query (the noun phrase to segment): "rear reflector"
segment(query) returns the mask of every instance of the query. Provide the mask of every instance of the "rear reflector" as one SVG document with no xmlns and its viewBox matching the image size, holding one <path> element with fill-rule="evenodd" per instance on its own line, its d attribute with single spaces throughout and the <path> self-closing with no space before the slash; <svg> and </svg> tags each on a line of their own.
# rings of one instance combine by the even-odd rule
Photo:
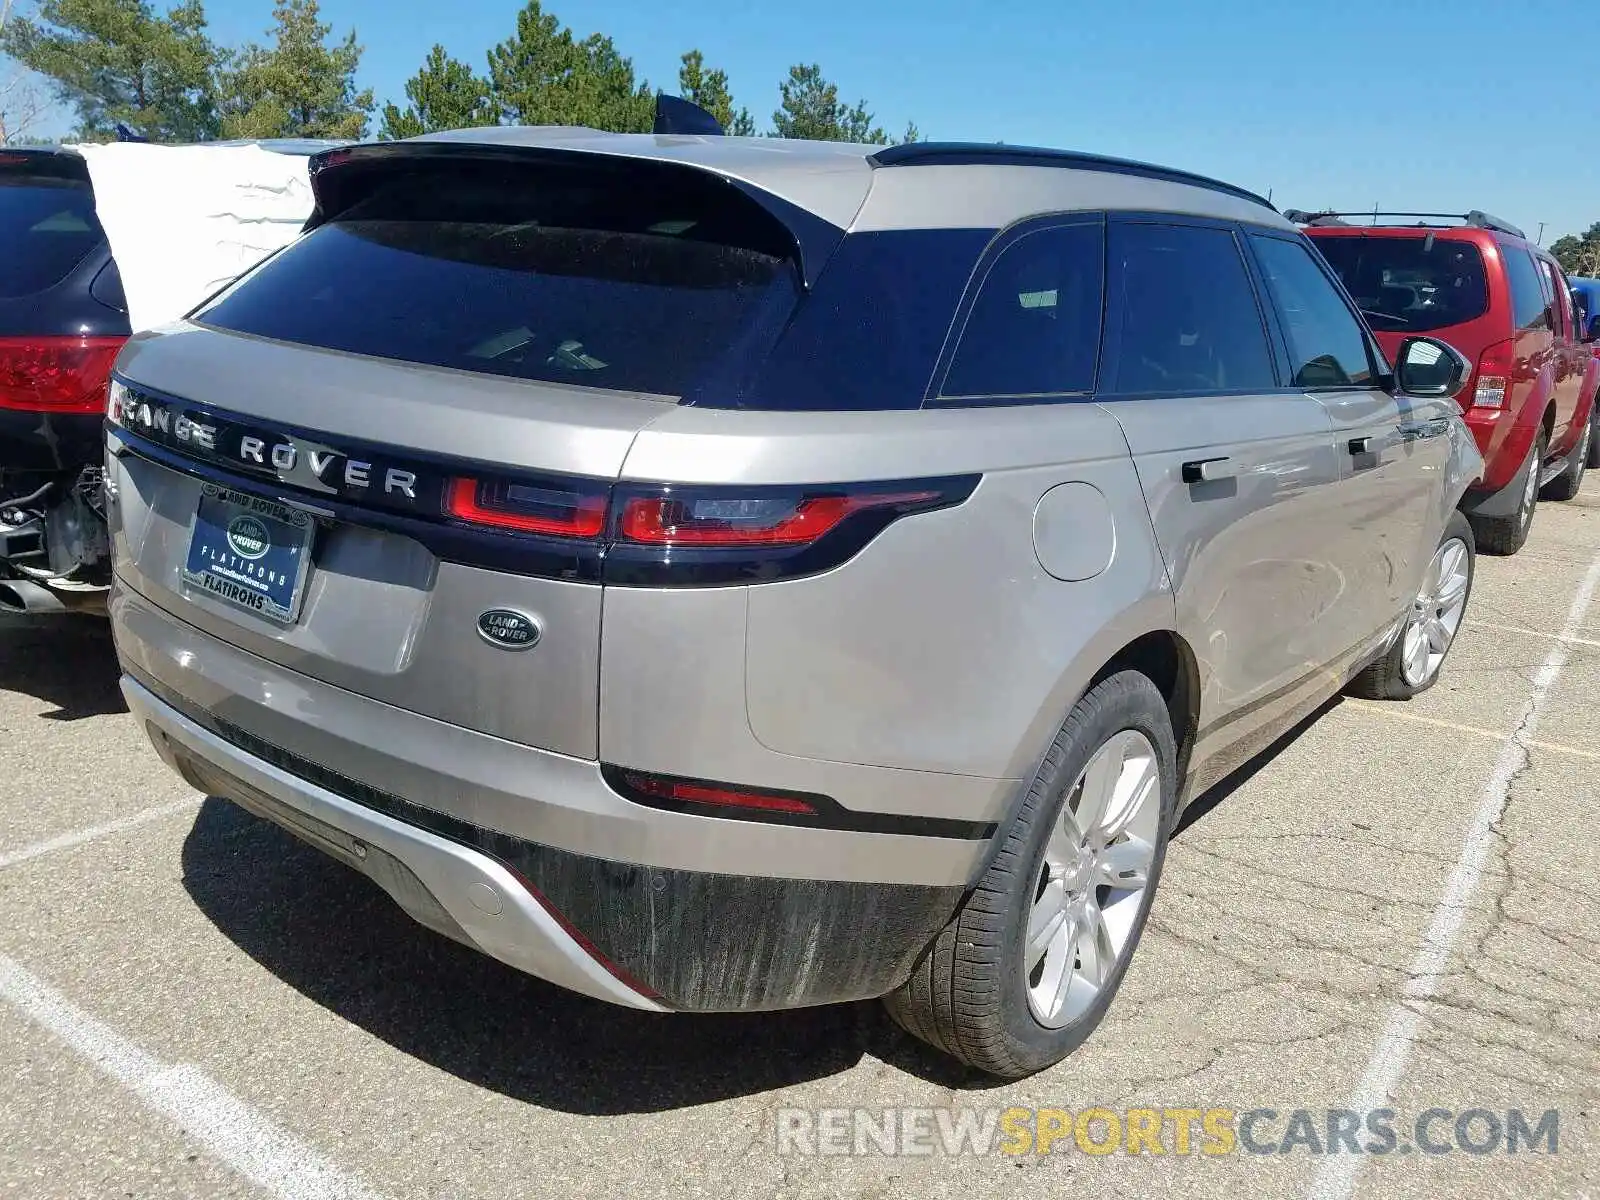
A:
<svg viewBox="0 0 1600 1200">
<path fill-rule="evenodd" d="M 753 812 L 816 816 L 820 811 L 817 803 L 798 794 L 777 791 L 755 790 L 739 786 L 625 770 L 613 769 L 609 774 L 625 795 L 644 803 L 666 802 L 671 807 L 704 807 L 747 810 Z"/>
<path fill-rule="evenodd" d="M 0 338 L 0 409 L 67 414 L 100 415 L 105 412 L 111 368 L 126 339 L 121 337 L 76 337 Z"/>
<path fill-rule="evenodd" d="M 607 496 L 605 489 L 588 492 L 499 481 L 482 481 L 470 478 L 456 478 L 450 482 L 446 496 L 446 515 L 477 525 L 518 532 L 579 539 L 595 538 L 602 532 L 606 520 Z"/>
</svg>

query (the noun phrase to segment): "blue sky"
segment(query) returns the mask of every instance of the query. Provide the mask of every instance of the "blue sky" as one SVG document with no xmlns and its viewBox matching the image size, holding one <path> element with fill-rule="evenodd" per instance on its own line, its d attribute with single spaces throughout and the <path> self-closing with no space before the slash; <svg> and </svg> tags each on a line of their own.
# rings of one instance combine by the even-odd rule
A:
<svg viewBox="0 0 1600 1200">
<path fill-rule="evenodd" d="M 1207 173 L 1262 192 L 1271 189 L 1278 206 L 1490 211 L 1550 240 L 1600 219 L 1600 155 L 1592 135 L 1600 114 L 1580 106 L 1594 90 L 1580 49 L 1562 66 L 1558 8 L 1533 9 L 1505 0 L 1377 0 L 1265 5 L 1256 0 L 1084 4 L 1051 0 L 980 4 L 941 0 L 808 0 L 738 4 L 672 0 L 554 0 L 546 6 L 579 33 L 608 32 L 652 84 L 673 87 L 679 53 L 694 46 L 729 73 L 734 94 L 765 129 L 789 64 L 817 61 L 849 102 L 864 97 L 884 128 L 896 133 L 914 119 L 926 137 L 1043 144 L 1144 159 Z M 520 4 L 509 0 L 322 0 L 323 13 L 341 33 L 354 25 L 366 49 L 360 81 L 395 102 L 434 41 L 481 70 L 485 52 L 512 31 Z M 260 37 L 269 22 L 270 0 L 207 0 L 214 36 L 229 44 Z"/>
</svg>

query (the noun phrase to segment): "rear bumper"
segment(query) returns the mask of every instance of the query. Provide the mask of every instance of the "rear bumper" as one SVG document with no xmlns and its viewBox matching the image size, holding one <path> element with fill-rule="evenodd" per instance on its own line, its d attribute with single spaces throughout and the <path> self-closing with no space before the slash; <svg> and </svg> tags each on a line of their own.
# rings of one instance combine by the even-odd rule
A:
<svg viewBox="0 0 1600 1200">
<path fill-rule="evenodd" d="M 126 674 L 123 693 L 161 757 L 196 789 L 232 800 L 372 878 L 417 921 L 523 971 L 593 998 L 650 1011 L 740 1011 L 779 1009 L 878 997 L 898 985 L 953 911 L 962 888 L 777 879 L 668 870 L 574 854 L 466 824 L 368 789 L 329 770 L 304 763 L 339 791 L 302 777 L 235 743 L 249 736 L 196 712 L 193 719 Z M 250 748 L 280 759 L 272 748 L 254 743 Z"/>
<path fill-rule="evenodd" d="M 953 911 L 989 841 L 778 826 L 661 811 L 633 803 L 607 788 L 597 763 L 542 752 L 405 712 L 288 671 L 215 640 L 121 588 L 112 599 L 112 615 L 128 702 L 163 757 L 195 787 L 240 803 L 371 876 L 419 921 L 541 978 L 597 998 L 644 1008 L 720 1011 L 786 1008 L 879 996 L 897 986 Z"/>
<path fill-rule="evenodd" d="M 1520 468 L 1537 430 L 1537 422 L 1519 426 L 1512 410 L 1469 407 L 1464 415 L 1465 422 L 1472 433 L 1484 460 L 1484 479 L 1474 495 L 1478 501 L 1507 489 L 1521 477 Z M 1510 512 L 1516 508 L 1514 489 Z M 1484 515 L 1506 515 L 1488 513 Z"/>
</svg>

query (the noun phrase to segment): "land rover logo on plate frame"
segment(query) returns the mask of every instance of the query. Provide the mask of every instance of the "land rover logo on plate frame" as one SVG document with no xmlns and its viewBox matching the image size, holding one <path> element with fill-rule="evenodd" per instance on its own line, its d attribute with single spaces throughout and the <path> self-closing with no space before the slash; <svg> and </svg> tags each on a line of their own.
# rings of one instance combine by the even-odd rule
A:
<svg viewBox="0 0 1600 1200">
<path fill-rule="evenodd" d="M 252 561 L 262 559 L 271 547 L 270 535 L 261 521 L 251 514 L 243 514 L 234 518 L 227 527 L 226 538 L 229 548 L 240 557 Z"/>
<path fill-rule="evenodd" d="M 506 608 L 495 608 L 483 612 L 477 620 L 477 632 L 486 642 L 500 649 L 513 650 L 526 650 L 536 645 L 540 639 L 541 631 L 537 622 L 526 614 Z"/>
</svg>

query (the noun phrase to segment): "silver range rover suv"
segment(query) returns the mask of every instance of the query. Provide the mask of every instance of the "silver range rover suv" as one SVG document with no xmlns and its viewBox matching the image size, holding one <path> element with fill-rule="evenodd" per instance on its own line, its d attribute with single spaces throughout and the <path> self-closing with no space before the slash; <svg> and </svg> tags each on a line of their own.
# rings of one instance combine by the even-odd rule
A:
<svg viewBox="0 0 1600 1200">
<path fill-rule="evenodd" d="M 420 922 L 557 985 L 640 1010 L 761 1010 L 881 997 L 907 1030 L 984 1071 L 1014 1077 L 1060 1060 L 1100 1022 L 1136 948 L 1182 806 L 1344 686 L 1402 699 L 1433 683 L 1468 602 L 1474 542 L 1455 505 L 1482 466 L 1453 399 L 1467 366 L 1446 344 L 1415 338 L 1390 366 L 1315 249 L 1258 196 L 1184 172 L 1076 154 L 948 143 L 896 147 L 500 128 L 335 150 L 312 160 L 318 209 L 303 236 L 179 324 L 134 340 L 119 359 L 108 428 L 107 478 L 117 580 L 111 605 L 127 700 L 163 757 L 191 783 L 275 822 L 372 877 Z"/>
</svg>

